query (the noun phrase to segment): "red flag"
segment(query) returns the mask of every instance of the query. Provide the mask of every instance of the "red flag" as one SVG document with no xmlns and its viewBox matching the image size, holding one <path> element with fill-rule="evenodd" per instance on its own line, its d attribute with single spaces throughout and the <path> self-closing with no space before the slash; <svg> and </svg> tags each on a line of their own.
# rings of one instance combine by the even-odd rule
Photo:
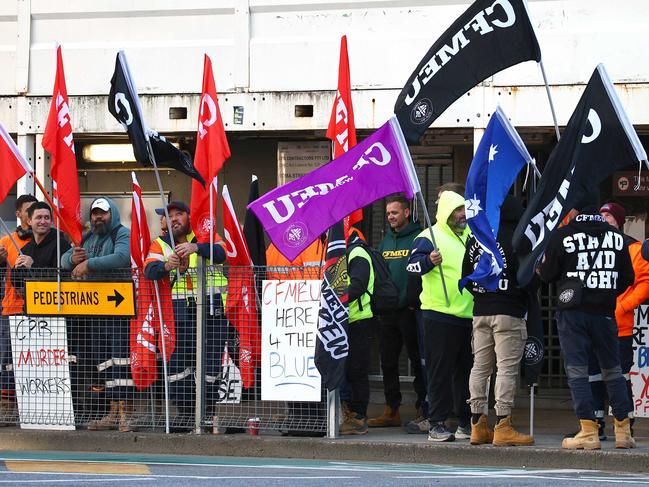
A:
<svg viewBox="0 0 649 487">
<path fill-rule="evenodd" d="M 341 42 L 339 65 L 338 87 L 326 135 L 326 137 L 332 140 L 334 157 L 337 158 L 356 145 L 356 135 L 352 102 L 351 93 L 350 73 L 347 46 L 347 37 L 342 35 Z M 350 226 L 362 220 L 363 216 L 362 209 L 357 209 L 345 219 L 345 235 L 347 235 Z"/>
<path fill-rule="evenodd" d="M 160 299 L 159 304 L 156 297 L 155 283 L 145 278 L 143 273 L 144 261 L 149 252 L 151 240 L 140 186 L 134 172 L 132 172 L 133 190 L 130 244 L 132 265 L 135 279 L 137 283 L 137 315 L 130 321 L 130 361 L 132 377 L 135 385 L 138 390 L 144 389 L 157 380 L 157 351 L 162 355 L 163 340 L 168 361 L 175 348 L 175 326 L 170 283 L 168 277 L 158 281 L 158 295 Z M 163 333 L 160 333 L 160 310 L 162 311 Z"/>
<path fill-rule="evenodd" d="M 0 167 L 3 169 L 0 172 L 0 202 L 4 201 L 7 195 L 19 179 L 27 173 L 31 173 L 34 171 L 29 164 L 24 158 L 2 123 L 0 121 Z"/>
<path fill-rule="evenodd" d="M 131 225 L 130 246 L 132 267 L 142 269 L 144 268 L 144 262 L 148 254 L 151 241 L 145 210 L 143 202 L 141 188 L 133 171 L 132 173 L 133 193 L 132 204 Z"/>
<path fill-rule="evenodd" d="M 210 229 L 216 231 L 216 206 L 217 198 L 215 178 L 226 160 L 231 155 L 220 113 L 210 58 L 205 54 L 202 93 L 199 106 L 197 141 L 194 162 L 196 168 L 206 182 L 205 188 L 196 181 L 192 181 L 192 192 L 190 206 L 191 224 L 198 242 L 210 242 Z M 212 211 L 210 211 L 210 190 L 212 194 Z"/>
<path fill-rule="evenodd" d="M 81 243 L 82 227 L 76 158 L 72 130 L 61 50 L 59 45 L 57 51 L 57 67 L 52 100 L 42 142 L 42 146 L 51 154 L 52 196 L 59 209 L 60 217 L 66 222 L 65 227 L 72 241 L 77 245 Z"/>
<path fill-rule="evenodd" d="M 226 315 L 230 323 L 237 329 L 239 336 L 239 365 L 243 385 L 246 389 L 252 386 L 255 380 L 254 371 L 259 364 L 260 350 L 260 331 L 258 326 L 255 283 L 253 266 L 241 227 L 236 217 L 227 187 L 224 185 L 222 196 L 224 234 L 226 245 L 227 262 L 230 267 L 228 278 L 228 295 L 226 307 Z"/>
</svg>

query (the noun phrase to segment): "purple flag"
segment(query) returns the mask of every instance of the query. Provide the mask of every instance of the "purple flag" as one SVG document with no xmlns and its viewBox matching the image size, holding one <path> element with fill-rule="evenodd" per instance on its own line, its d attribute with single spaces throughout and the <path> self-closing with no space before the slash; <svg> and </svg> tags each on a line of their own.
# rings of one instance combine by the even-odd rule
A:
<svg viewBox="0 0 649 487">
<path fill-rule="evenodd" d="M 401 192 L 410 200 L 420 189 L 408 148 L 395 116 L 370 136 L 341 156 L 306 175 L 271 191 L 247 206 L 255 213 L 275 246 L 289 261 L 293 260 L 312 242 L 330 227 L 354 211 L 390 194 Z"/>
</svg>

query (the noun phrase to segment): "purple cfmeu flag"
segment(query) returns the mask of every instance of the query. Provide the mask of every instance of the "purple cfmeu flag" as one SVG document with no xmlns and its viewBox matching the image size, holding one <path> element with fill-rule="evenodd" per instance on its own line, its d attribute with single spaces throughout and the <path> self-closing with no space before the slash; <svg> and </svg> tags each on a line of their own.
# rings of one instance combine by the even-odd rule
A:
<svg viewBox="0 0 649 487">
<path fill-rule="evenodd" d="M 401 192 L 410 200 L 420 189 L 408 148 L 395 116 L 370 136 L 341 156 L 300 178 L 275 189 L 248 205 L 249 209 L 255 213 L 275 246 L 288 260 L 292 261 L 312 242 L 330 227 L 354 211 L 390 194 Z"/>
</svg>

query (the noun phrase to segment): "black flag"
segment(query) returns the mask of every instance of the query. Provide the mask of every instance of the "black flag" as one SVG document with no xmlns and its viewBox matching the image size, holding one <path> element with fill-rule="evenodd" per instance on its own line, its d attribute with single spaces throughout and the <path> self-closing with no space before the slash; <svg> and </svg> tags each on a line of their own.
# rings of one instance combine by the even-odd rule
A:
<svg viewBox="0 0 649 487">
<path fill-rule="evenodd" d="M 314 362 L 322 377 L 323 383 L 330 392 L 336 389 L 343 383 L 345 375 L 345 364 L 349 351 L 348 330 L 348 293 L 346 247 L 342 220 L 330 228 L 328 234 L 328 242 L 324 272 L 321 288 L 321 299 Z"/>
<path fill-rule="evenodd" d="M 265 245 L 265 240 L 263 228 L 256 215 L 251 210 L 246 210 L 243 231 L 244 235 L 252 261 L 255 266 L 266 266 Z M 248 202 L 249 204 L 258 199 L 260 195 L 258 178 L 253 174 L 250 188 Z"/>
<path fill-rule="evenodd" d="M 416 144 L 423 133 L 452 103 L 485 79 L 506 68 L 528 60 L 541 61 L 541 52 L 523 0 L 477 0 L 440 36 L 429 50 L 409 78 L 397 99 L 394 110 L 408 143 Z"/>
<path fill-rule="evenodd" d="M 520 260 L 517 282 L 524 287 L 532 278 L 536 264 L 546 247 L 550 236 L 567 213 L 573 208 L 578 210 L 585 198 L 606 178 L 615 171 L 648 159 L 646 153 L 622 106 L 604 66 L 600 64 L 594 72 L 556 147 L 551 154 L 543 172 L 539 187 L 530 202 L 514 233 L 513 243 Z"/>
<path fill-rule="evenodd" d="M 141 164 L 147 166 L 153 166 L 147 146 L 147 141 L 150 140 L 153 155 L 158 165 L 173 168 L 195 179 L 205 186 L 204 180 L 194 166 L 189 157 L 161 136 L 146 127 L 144 121 L 137 91 L 131 75 L 124 51 L 119 51 L 116 58 L 115 70 L 111 80 L 111 87 L 108 100 L 108 110 L 122 125 L 127 132 L 137 161 Z"/>
</svg>

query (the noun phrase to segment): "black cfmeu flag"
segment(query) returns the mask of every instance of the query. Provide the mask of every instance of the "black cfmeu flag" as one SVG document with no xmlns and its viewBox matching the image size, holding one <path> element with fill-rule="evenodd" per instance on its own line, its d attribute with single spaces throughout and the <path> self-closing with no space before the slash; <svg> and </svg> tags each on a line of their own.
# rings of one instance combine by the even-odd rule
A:
<svg viewBox="0 0 649 487">
<path fill-rule="evenodd" d="M 190 158 L 163 137 L 146 127 L 143 118 L 137 91 L 129 69 L 126 57 L 123 51 L 118 51 L 115 68 L 111 81 L 111 88 L 109 93 L 108 104 L 109 111 L 122 125 L 127 132 L 137 161 L 141 164 L 147 166 L 153 166 L 147 146 L 147 141 L 150 140 L 152 151 L 157 165 L 173 168 L 195 179 L 205 186 L 204 180 L 194 166 Z"/>
<path fill-rule="evenodd" d="M 344 225 L 342 221 L 329 228 L 328 242 L 324 272 L 321 288 L 321 299 L 314 362 L 322 377 L 323 383 L 330 392 L 336 389 L 343 383 L 345 375 L 345 364 L 349 352 L 348 327 L 348 293 L 346 247 L 344 235 Z"/>
<path fill-rule="evenodd" d="M 544 352 L 544 331 L 539 299 L 538 292 L 536 287 L 532 290 L 528 290 L 528 307 L 526 323 L 527 337 L 522 358 L 523 371 L 523 379 L 528 387 L 536 384 L 543 367 L 545 353 Z"/>
<path fill-rule="evenodd" d="M 601 182 L 615 171 L 648 159 L 647 155 L 636 133 L 623 108 L 604 66 L 600 64 L 594 72 L 557 145 L 552 152 L 546 165 L 537 191 L 532 198 L 514 233 L 513 244 L 520 261 L 517 277 L 520 286 L 524 286 L 531 281 L 536 264 L 546 248 L 550 236 L 571 208 L 579 210 L 584 201 Z"/>
<path fill-rule="evenodd" d="M 528 60 L 541 61 L 541 52 L 523 0 L 477 0 L 440 36 L 429 50 L 409 78 L 397 99 L 394 110 L 407 141 L 415 145 L 423 133 L 452 103 L 485 79 L 506 68 Z"/>
</svg>

